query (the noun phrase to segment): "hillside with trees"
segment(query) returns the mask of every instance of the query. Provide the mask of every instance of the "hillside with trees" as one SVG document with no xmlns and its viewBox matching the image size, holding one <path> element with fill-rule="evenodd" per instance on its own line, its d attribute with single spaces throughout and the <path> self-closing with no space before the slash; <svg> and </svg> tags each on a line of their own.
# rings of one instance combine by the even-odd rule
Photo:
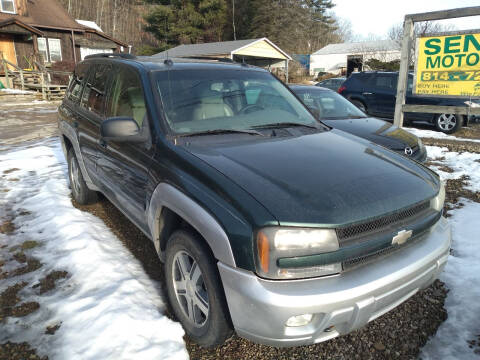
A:
<svg viewBox="0 0 480 360">
<path fill-rule="evenodd" d="M 290 53 L 311 53 L 329 43 L 344 41 L 345 33 L 336 19 L 329 14 L 335 5 L 331 0 L 120 0 L 59 0 L 73 18 L 94 21 L 108 34 L 133 45 L 136 54 L 146 54 L 153 53 L 183 44 L 264 37 L 268 38 Z"/>
</svg>

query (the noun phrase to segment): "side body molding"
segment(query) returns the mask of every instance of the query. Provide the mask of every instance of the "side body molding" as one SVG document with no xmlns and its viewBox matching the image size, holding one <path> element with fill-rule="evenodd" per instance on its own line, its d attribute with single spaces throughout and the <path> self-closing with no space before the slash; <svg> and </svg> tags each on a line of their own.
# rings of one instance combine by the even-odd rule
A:
<svg viewBox="0 0 480 360">
<path fill-rule="evenodd" d="M 233 254 L 228 237 L 223 229 L 212 215 L 178 189 L 166 183 L 160 183 L 156 188 L 153 194 L 149 205 L 148 214 L 148 223 L 152 236 L 156 250 L 160 254 L 160 218 L 163 207 L 166 207 L 181 217 L 197 230 L 207 242 L 212 250 L 216 259 L 232 267 L 236 267 Z"/>
<path fill-rule="evenodd" d="M 59 130 L 60 134 L 68 138 L 72 145 L 84 179 L 89 189 L 96 191 L 101 190 L 95 185 L 94 185 L 87 171 L 84 163 L 83 156 L 81 152 L 78 140 L 76 131 L 71 125 L 64 121 L 59 121 Z M 67 149 L 62 137 L 60 137 L 63 151 L 66 159 L 67 159 Z"/>
</svg>

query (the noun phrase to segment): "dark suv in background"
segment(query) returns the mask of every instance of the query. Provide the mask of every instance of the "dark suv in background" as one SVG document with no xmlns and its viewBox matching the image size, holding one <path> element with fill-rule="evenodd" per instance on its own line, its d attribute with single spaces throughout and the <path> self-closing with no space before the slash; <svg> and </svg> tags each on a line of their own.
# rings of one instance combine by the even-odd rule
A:
<svg viewBox="0 0 480 360">
<path fill-rule="evenodd" d="M 449 224 L 442 214 L 446 190 L 436 174 L 420 164 L 368 141 L 329 127 L 318 121 L 286 86 L 266 70 L 243 64 L 181 59 L 129 58 L 118 55 L 95 55 L 78 64 L 66 95 L 59 109 L 59 132 L 66 158 L 73 198 L 80 204 L 93 203 L 100 191 L 132 221 L 152 242 L 164 266 L 166 292 L 174 313 L 191 339 L 205 346 L 220 344 L 235 331 L 241 336 L 274 346 L 290 346 L 317 343 L 357 329 L 395 307 L 435 280 L 447 261 L 451 240 Z"/>
<path fill-rule="evenodd" d="M 373 116 L 375 116 L 393 119 L 395 108 L 398 77 L 398 72 L 361 72 L 352 74 L 337 91 L 353 103 L 363 111 Z M 432 123 L 438 130 L 448 134 L 453 133 L 460 129 L 462 125 L 468 125 L 468 119 L 465 115 L 460 119 L 454 114 L 405 113 L 405 119 L 407 122 L 412 121 L 426 121 Z M 470 99 L 413 96 L 412 92 L 413 88 L 413 74 L 409 74 L 407 86 L 406 104 L 429 105 L 458 106 L 466 106 Z"/>
</svg>

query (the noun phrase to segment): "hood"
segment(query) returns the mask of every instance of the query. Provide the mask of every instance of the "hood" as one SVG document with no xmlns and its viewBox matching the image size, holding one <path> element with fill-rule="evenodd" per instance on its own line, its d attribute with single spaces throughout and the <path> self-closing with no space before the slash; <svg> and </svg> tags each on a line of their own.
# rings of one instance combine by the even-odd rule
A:
<svg viewBox="0 0 480 360">
<path fill-rule="evenodd" d="M 430 171 L 416 163 L 375 145 L 360 141 L 340 131 L 334 130 L 324 132 L 293 137 L 253 138 L 225 143 L 199 142 L 191 142 L 184 146 L 186 150 L 203 160 L 240 186 L 272 213 L 280 224 L 341 225 L 383 215 L 432 197 L 438 192 L 438 178 Z"/>
<path fill-rule="evenodd" d="M 418 138 L 414 135 L 388 122 L 375 118 L 368 117 L 368 118 L 337 120 L 323 120 L 321 121 L 329 126 L 363 138 L 385 147 L 398 151 L 403 150 L 407 147 L 413 148 L 418 145 Z"/>
</svg>

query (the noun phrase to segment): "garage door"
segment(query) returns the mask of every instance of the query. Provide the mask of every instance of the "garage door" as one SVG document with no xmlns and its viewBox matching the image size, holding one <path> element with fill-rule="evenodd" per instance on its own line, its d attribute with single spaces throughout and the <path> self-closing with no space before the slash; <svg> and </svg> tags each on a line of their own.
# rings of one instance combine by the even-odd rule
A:
<svg viewBox="0 0 480 360">
<path fill-rule="evenodd" d="M 85 47 L 81 47 L 80 50 L 81 56 L 81 60 L 83 60 L 86 56 L 101 53 L 113 53 L 113 50 L 111 49 L 98 49 Z"/>
</svg>

